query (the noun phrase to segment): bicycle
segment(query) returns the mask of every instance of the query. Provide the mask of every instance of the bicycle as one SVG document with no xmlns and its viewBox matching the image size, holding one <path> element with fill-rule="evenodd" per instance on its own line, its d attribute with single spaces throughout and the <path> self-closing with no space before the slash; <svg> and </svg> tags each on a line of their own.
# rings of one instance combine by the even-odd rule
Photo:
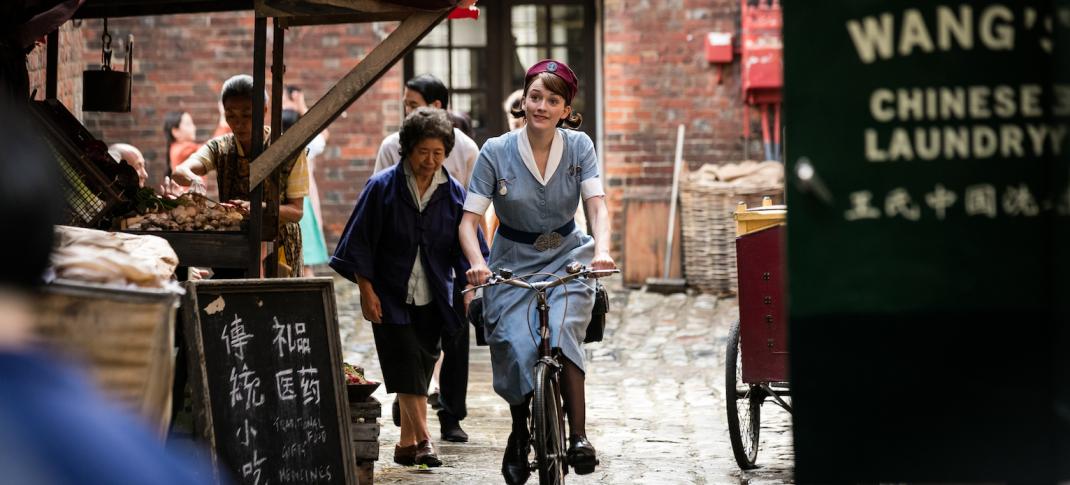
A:
<svg viewBox="0 0 1070 485">
<path fill-rule="evenodd" d="M 604 270 L 594 270 L 574 262 L 567 265 L 565 276 L 542 273 L 515 276 L 508 269 L 501 269 L 490 277 L 486 283 L 469 289 L 464 292 L 501 284 L 532 290 L 536 294 L 539 325 L 538 359 L 534 367 L 534 394 L 531 405 L 530 439 L 537 459 L 530 465 L 538 471 L 540 485 L 562 485 L 568 467 L 566 453 L 564 422 L 560 378 L 562 366 L 550 345 L 549 305 L 546 296 L 547 291 L 575 279 L 619 273 L 620 269 Z M 554 279 L 532 283 L 525 280 L 537 276 L 550 276 Z"/>
</svg>

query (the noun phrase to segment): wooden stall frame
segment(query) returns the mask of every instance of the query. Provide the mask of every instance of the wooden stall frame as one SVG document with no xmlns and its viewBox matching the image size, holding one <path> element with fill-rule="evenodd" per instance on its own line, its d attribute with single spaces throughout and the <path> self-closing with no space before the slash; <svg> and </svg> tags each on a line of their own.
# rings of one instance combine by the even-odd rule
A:
<svg viewBox="0 0 1070 485">
<path fill-rule="evenodd" d="M 428 12 L 413 10 L 390 35 L 372 50 L 305 113 L 296 123 L 265 150 L 250 167 L 250 184 L 260 184 L 279 164 L 291 159 L 321 131 L 334 120 L 407 53 L 428 33 L 449 14 L 449 8 L 441 11 Z M 384 3 L 379 1 L 361 0 L 353 3 L 372 5 Z M 258 7 L 262 6 L 264 0 L 257 0 Z M 281 103 L 281 92 L 277 101 Z"/>
<path fill-rule="evenodd" d="M 256 17 L 254 32 L 254 85 L 262 90 L 265 84 L 267 17 L 273 17 L 274 36 L 272 63 L 273 88 L 272 93 L 273 120 L 280 118 L 274 111 L 281 108 L 283 76 L 285 71 L 283 45 L 285 29 L 296 26 L 387 21 L 402 21 L 395 30 L 377 45 L 323 96 L 283 135 L 273 121 L 272 145 L 262 151 L 262 132 L 254 129 L 250 186 L 254 188 L 250 197 L 251 213 L 247 229 L 241 235 L 247 243 L 240 248 L 213 255 L 214 267 L 243 267 L 248 277 L 258 277 L 261 269 L 260 247 L 263 224 L 277 223 L 278 194 L 264 194 L 262 182 L 282 163 L 291 159 L 402 58 L 441 21 L 448 17 L 451 8 L 427 11 L 378 0 L 298 0 L 281 3 L 268 0 L 87 0 L 73 17 L 78 19 L 253 10 Z M 58 67 L 58 31 L 50 35 L 46 74 L 46 97 L 55 98 Z M 263 103 L 259 97 L 254 97 L 254 126 L 263 125 Z M 267 260 L 265 277 L 278 276 L 277 258 L 273 251 Z M 185 233 L 160 234 L 178 247 L 188 242 Z M 187 261 L 183 266 L 210 266 L 197 261 Z M 265 219 L 261 201 L 270 205 Z M 199 254 L 194 251 L 183 251 L 192 255 Z"/>
</svg>

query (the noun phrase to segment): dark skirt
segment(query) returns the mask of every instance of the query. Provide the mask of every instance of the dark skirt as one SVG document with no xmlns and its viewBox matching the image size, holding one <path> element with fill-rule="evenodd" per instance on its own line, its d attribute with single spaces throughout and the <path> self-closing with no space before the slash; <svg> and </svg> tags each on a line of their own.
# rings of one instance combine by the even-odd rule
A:
<svg viewBox="0 0 1070 485">
<path fill-rule="evenodd" d="M 387 392 L 422 395 L 427 394 L 434 367 L 440 353 L 440 337 L 442 322 L 434 310 L 434 303 L 419 307 L 410 305 L 406 307 L 410 316 L 410 324 L 396 324 L 390 323 L 372 324 L 376 348 Z"/>
</svg>

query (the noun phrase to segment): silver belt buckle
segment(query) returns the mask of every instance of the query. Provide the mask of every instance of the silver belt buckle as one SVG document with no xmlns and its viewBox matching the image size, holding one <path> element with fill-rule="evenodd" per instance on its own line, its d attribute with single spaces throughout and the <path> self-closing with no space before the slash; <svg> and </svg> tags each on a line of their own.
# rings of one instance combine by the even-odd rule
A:
<svg viewBox="0 0 1070 485">
<path fill-rule="evenodd" d="M 554 249 L 562 245 L 563 241 L 563 237 L 557 232 L 547 232 L 539 235 L 537 239 L 534 241 L 533 246 L 536 250 L 542 252 L 550 249 Z"/>
</svg>

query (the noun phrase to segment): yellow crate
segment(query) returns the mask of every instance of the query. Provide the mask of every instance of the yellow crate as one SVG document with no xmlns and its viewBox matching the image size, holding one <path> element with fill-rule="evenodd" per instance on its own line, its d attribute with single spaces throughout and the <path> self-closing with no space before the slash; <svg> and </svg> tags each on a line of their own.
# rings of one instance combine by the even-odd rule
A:
<svg viewBox="0 0 1070 485">
<path fill-rule="evenodd" d="M 772 199 L 767 196 L 762 198 L 762 206 L 750 209 L 749 210 L 745 202 L 738 202 L 734 215 L 736 222 L 736 237 L 780 224 L 786 223 L 786 205 L 774 205 Z"/>
</svg>

